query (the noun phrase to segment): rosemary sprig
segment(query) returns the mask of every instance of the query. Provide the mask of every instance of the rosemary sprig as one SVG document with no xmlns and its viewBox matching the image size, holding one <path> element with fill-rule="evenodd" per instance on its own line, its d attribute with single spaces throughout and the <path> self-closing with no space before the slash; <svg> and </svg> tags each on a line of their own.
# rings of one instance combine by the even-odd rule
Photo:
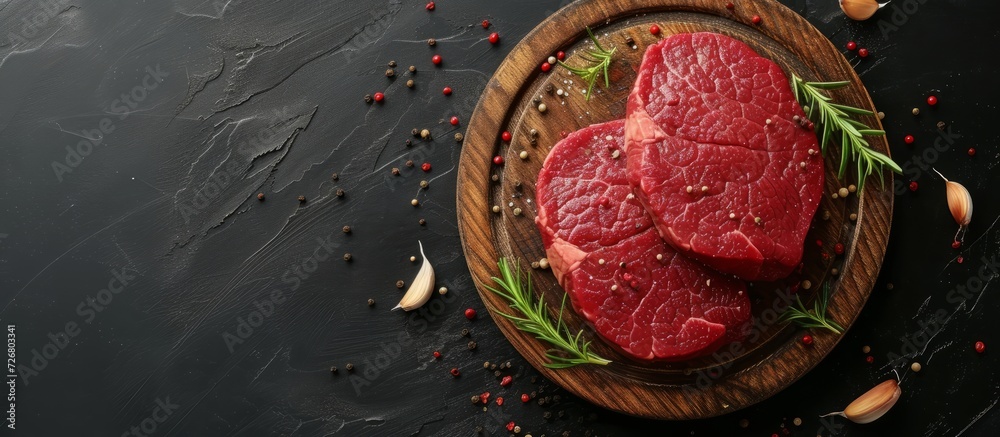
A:
<svg viewBox="0 0 1000 437">
<path fill-rule="evenodd" d="M 807 109 L 807 116 L 817 124 L 817 129 L 821 136 L 820 143 L 822 150 L 826 152 L 828 141 L 837 141 L 832 137 L 839 132 L 840 138 L 841 153 L 838 177 L 843 178 L 850 159 L 857 163 L 858 191 L 862 190 L 867 176 L 874 172 L 878 174 L 880 181 L 884 187 L 883 165 L 898 174 L 902 174 L 901 168 L 889 157 L 870 148 L 863 136 L 883 136 L 885 131 L 872 129 L 866 125 L 851 118 L 851 114 L 860 115 L 872 115 L 872 111 L 834 103 L 824 90 L 834 90 L 846 86 L 851 82 L 807 82 L 793 74 L 792 85 L 796 100 Z"/>
<path fill-rule="evenodd" d="M 553 325 L 544 302 L 544 293 L 537 302 L 533 302 L 534 296 L 532 289 L 530 275 L 521 271 L 519 264 L 511 264 L 505 257 L 498 262 L 501 277 L 491 277 L 500 287 L 494 288 L 484 285 L 488 290 L 501 296 L 510 302 L 510 306 L 524 315 L 524 318 L 501 312 L 502 316 L 514 322 L 519 330 L 534 334 L 536 338 L 550 344 L 555 347 L 546 352 L 546 356 L 551 362 L 544 365 L 549 368 L 567 368 L 582 364 L 606 365 L 612 362 L 595 354 L 589 350 L 590 343 L 582 338 L 583 330 L 574 335 L 564 323 L 562 315 L 566 305 L 567 294 L 564 294 L 557 322 Z"/>
<path fill-rule="evenodd" d="M 598 77 L 603 73 L 605 88 L 609 87 L 609 81 L 608 68 L 618 47 L 613 47 L 609 50 L 604 49 L 588 26 L 586 30 L 591 40 L 595 46 L 595 50 L 589 50 L 585 51 L 587 56 L 580 56 L 593 65 L 580 68 L 570 66 L 562 61 L 558 61 L 559 64 L 578 76 L 579 76 L 588 83 L 586 101 L 590 99 L 593 87 Z"/>
<path fill-rule="evenodd" d="M 819 298 L 814 303 L 813 310 L 806 309 L 799 296 L 796 296 L 797 305 L 789 306 L 782 314 L 780 319 L 786 322 L 793 322 L 802 327 L 809 328 L 822 328 L 827 329 L 837 334 L 842 333 L 843 329 L 839 324 L 827 318 L 827 309 L 829 298 L 829 283 L 824 283 L 822 292 Z"/>
</svg>

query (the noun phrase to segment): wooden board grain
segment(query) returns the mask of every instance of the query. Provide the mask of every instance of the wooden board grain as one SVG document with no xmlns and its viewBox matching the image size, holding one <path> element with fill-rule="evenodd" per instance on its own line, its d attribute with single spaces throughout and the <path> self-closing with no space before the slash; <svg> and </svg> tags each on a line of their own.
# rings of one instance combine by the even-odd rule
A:
<svg viewBox="0 0 1000 437">
<path fill-rule="evenodd" d="M 820 81 L 849 80 L 852 85 L 834 94 L 839 103 L 875 110 L 863 84 L 838 50 L 800 15 L 773 1 L 736 1 L 732 11 L 721 0 L 595 0 L 574 2 L 542 22 L 511 51 L 487 86 L 470 121 L 459 166 L 457 198 L 459 227 L 466 258 L 483 300 L 502 332 L 525 358 L 546 377 L 579 396 L 605 408 L 637 416 L 673 420 L 703 418 L 727 413 L 757 403 L 791 384 L 819 362 L 841 338 L 828 332 L 813 332 L 815 343 L 807 347 L 798 340 L 803 332 L 775 321 L 788 302 L 787 292 L 794 289 L 807 303 L 818 295 L 819 284 L 829 279 L 833 293 L 829 310 L 834 321 L 849 328 L 869 296 L 885 252 L 892 212 L 891 173 L 883 186 L 870 181 L 864 193 L 834 200 L 829 194 L 854 182 L 837 180 L 835 159 L 826 159 L 826 193 L 806 241 L 803 269 L 784 282 L 751 284 L 755 326 L 747 341 L 725 347 L 711 357 L 680 363 L 642 363 L 630 361 L 603 342 L 581 318 L 568 310 L 565 319 L 572 330 L 585 329 L 595 351 L 615 362 L 607 366 L 583 366 L 555 371 L 544 367 L 547 345 L 520 331 L 495 312 L 510 311 L 507 303 L 481 286 L 498 273 L 496 263 L 501 257 L 516 258 L 526 265 L 545 256 L 541 238 L 534 224 L 534 183 L 545 156 L 563 134 L 591 124 L 624 117 L 626 100 L 646 46 L 669 34 L 705 31 L 722 33 L 740 39 L 782 67 L 787 74 Z M 583 96 L 584 83 L 560 66 L 545 74 L 539 67 L 549 56 L 565 50 L 569 65 L 581 65 L 580 52 L 591 47 L 584 29 L 591 26 L 604 47 L 617 47 L 609 88 L 597 87 L 589 102 Z M 558 309 L 562 291 L 549 270 L 531 270 L 537 296 L 544 294 L 550 309 Z M 888 154 L 885 138 L 869 138 L 873 148 Z M 875 116 L 861 120 L 874 128 L 882 128 Z M 506 158 L 503 167 L 491 164 L 495 154 Z M 647 30 L 654 22 L 663 30 L 657 37 Z M 514 134 L 509 144 L 500 140 L 503 130 Z M 843 255 L 833 253 L 837 242 L 846 246 Z M 804 280 L 816 285 L 807 289 L 798 287 Z M 755 14 L 763 19 L 757 26 L 750 21 Z M 536 107 L 542 102 L 549 108 L 543 114 Z M 529 131 L 538 130 L 534 142 Z M 557 95 L 561 88 L 568 96 Z M 527 160 L 518 156 L 527 151 Z"/>
</svg>

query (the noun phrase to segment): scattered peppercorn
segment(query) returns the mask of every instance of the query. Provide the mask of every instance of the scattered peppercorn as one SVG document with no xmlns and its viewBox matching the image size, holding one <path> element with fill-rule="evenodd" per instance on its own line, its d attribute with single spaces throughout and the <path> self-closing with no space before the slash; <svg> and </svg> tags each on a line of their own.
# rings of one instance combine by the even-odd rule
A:
<svg viewBox="0 0 1000 437">
<path fill-rule="evenodd" d="M 853 41 L 849 41 L 846 45 L 846 48 L 851 51 L 856 50 L 857 48 L 857 43 Z"/>
<path fill-rule="evenodd" d="M 348 225 L 344 225 L 342 229 L 343 233 L 350 233 L 351 231 L 351 227 Z"/>
<path fill-rule="evenodd" d="M 394 70 L 390 68 L 391 69 L 387 69 L 385 73 L 385 76 L 391 78 L 395 76 L 395 72 Z"/>
<path fill-rule="evenodd" d="M 408 81 L 407 79 L 406 86 L 409 88 L 413 88 L 415 84 L 415 82 L 411 79 L 409 79 Z"/>
<path fill-rule="evenodd" d="M 455 133 L 454 137 L 455 141 L 460 143 L 464 140 L 464 136 L 462 133 L 458 132 L 459 133 Z"/>
<path fill-rule="evenodd" d="M 403 280 L 398 280 L 395 285 L 398 289 L 402 289 L 404 287 L 405 283 Z"/>
<path fill-rule="evenodd" d="M 364 101 L 367 103 L 372 103 L 373 100 L 371 95 L 370 94 L 366 94 L 364 97 Z"/>
<path fill-rule="evenodd" d="M 380 92 L 376 92 L 374 95 L 374 101 L 379 103 L 383 101 L 385 97 L 384 98 L 384 94 Z"/>
<path fill-rule="evenodd" d="M 726 7 L 727 9 L 732 10 L 733 10 L 735 6 L 734 5 L 732 2 L 727 2 Z"/>
<path fill-rule="evenodd" d="M 868 364 L 870 364 L 874 363 L 874 357 L 870 355 L 866 357 L 865 360 Z"/>
<path fill-rule="evenodd" d="M 297 200 L 301 203 L 305 203 L 306 201 L 306 197 L 301 195 L 297 197 Z"/>
<path fill-rule="evenodd" d="M 545 92 L 549 94 L 552 94 L 554 87 L 552 84 L 546 84 L 544 88 Z"/>
<path fill-rule="evenodd" d="M 546 62 L 544 63 L 542 63 L 540 69 L 541 67 L 542 72 L 549 72 L 551 69 L 551 64 L 550 64 Z"/>
<path fill-rule="evenodd" d="M 426 172 L 430 172 L 432 168 L 431 164 L 427 162 L 426 162 L 421 165 L 421 167 L 422 171 Z"/>
<path fill-rule="evenodd" d="M 631 36 L 627 36 L 625 40 L 626 44 L 630 46 L 634 46 L 635 45 L 635 41 Z"/>
<path fill-rule="evenodd" d="M 425 9 L 428 11 L 433 11 L 435 8 L 435 3 L 434 1 L 430 1 L 425 5 Z"/>
<path fill-rule="evenodd" d="M 419 200 L 417 199 L 412 199 L 410 203 L 411 203 L 411 205 L 415 207 L 419 206 Z"/>
<path fill-rule="evenodd" d="M 919 186 L 917 182 L 915 181 L 911 181 L 909 184 L 909 190 L 912 192 L 918 191 L 917 190 Z"/>
<path fill-rule="evenodd" d="M 436 55 L 433 55 L 431 60 L 433 64 L 439 66 L 442 62 L 442 58 L 440 55 L 434 54 Z"/>
<path fill-rule="evenodd" d="M 450 374 L 454 377 L 456 377 L 460 376 L 460 372 L 458 368 L 453 368 L 450 370 Z"/>
<path fill-rule="evenodd" d="M 869 53 L 868 49 L 864 48 L 860 48 L 858 51 L 858 55 L 863 58 L 867 57 L 869 54 Z"/>
<path fill-rule="evenodd" d="M 834 247 L 834 252 L 839 255 L 843 254 L 845 249 L 844 245 L 841 243 L 836 243 Z"/>
<path fill-rule="evenodd" d="M 467 345 L 468 350 L 475 350 L 477 347 L 477 343 L 474 341 L 469 341 Z"/>
<path fill-rule="evenodd" d="M 936 123 L 936 127 L 940 130 L 944 130 L 945 126 L 946 128 L 946 123 L 942 121 L 940 121 Z"/>
<path fill-rule="evenodd" d="M 503 165 L 504 163 L 504 158 L 502 157 L 503 156 L 497 155 L 493 158 L 493 163 L 497 165 Z"/>
<path fill-rule="evenodd" d="M 262 201 L 266 198 L 265 197 L 264 193 L 260 192 L 262 193 L 258 193 L 257 198 L 258 200 Z"/>
<path fill-rule="evenodd" d="M 504 398 L 500 396 L 498 396 L 495 401 L 496 405 L 498 406 L 502 406 L 504 402 Z"/>
<path fill-rule="evenodd" d="M 507 375 L 509 376 L 504 376 L 501 381 L 500 384 L 502 387 L 506 387 L 510 385 L 512 382 L 512 376 Z"/>
<path fill-rule="evenodd" d="M 442 91 L 445 96 L 449 96 L 452 94 L 452 90 L 450 87 L 446 86 L 447 87 L 444 87 Z"/>
<path fill-rule="evenodd" d="M 500 38 L 498 32 L 494 32 L 489 35 L 488 40 L 491 44 L 495 44 L 499 43 Z"/>
<path fill-rule="evenodd" d="M 756 25 L 761 23 L 762 22 L 762 18 L 758 15 L 754 15 L 751 20 L 752 23 Z"/>
<path fill-rule="evenodd" d="M 813 344 L 813 338 L 810 334 L 806 334 L 802 336 L 801 341 L 803 344 L 808 346 Z"/>
<path fill-rule="evenodd" d="M 441 353 L 438 351 L 434 351 L 433 354 L 432 354 L 435 359 L 439 359 L 441 357 Z"/>
<path fill-rule="evenodd" d="M 416 73 L 416 67 L 412 65 L 408 67 L 408 71 L 411 73 Z"/>
<path fill-rule="evenodd" d="M 915 140 L 914 136 L 912 135 L 908 135 L 904 136 L 904 142 L 907 144 L 913 144 Z"/>
<path fill-rule="evenodd" d="M 335 193 L 336 196 L 339 197 L 344 197 L 345 193 L 346 192 L 342 189 L 338 188 Z"/>
<path fill-rule="evenodd" d="M 912 115 L 917 116 L 915 115 L 919 115 L 920 111 L 919 108 L 914 107 L 911 111 Z"/>
<path fill-rule="evenodd" d="M 481 23 L 482 27 L 485 29 L 489 28 L 491 23 L 490 22 L 489 20 L 484 19 Z"/>
<path fill-rule="evenodd" d="M 427 129 L 422 129 L 420 132 L 420 137 L 423 139 L 429 139 L 431 136 L 431 134 L 429 130 Z"/>
<path fill-rule="evenodd" d="M 465 317 L 469 320 L 473 320 L 475 319 L 477 314 L 476 310 L 472 308 L 467 308 L 464 313 Z"/>
<path fill-rule="evenodd" d="M 661 31 L 658 25 L 654 24 L 649 27 L 649 32 L 653 35 L 659 35 Z"/>
<path fill-rule="evenodd" d="M 976 152 L 976 149 L 974 148 L 969 148 L 967 152 L 969 156 L 975 156 Z"/>
<path fill-rule="evenodd" d="M 986 346 L 984 342 L 980 341 L 976 341 L 974 345 L 974 348 L 976 352 L 981 354 L 985 352 L 985 350 Z"/>
<path fill-rule="evenodd" d="M 337 374 L 338 372 L 338 368 L 335 366 L 331 366 L 330 369 L 331 374 Z"/>
<path fill-rule="evenodd" d="M 406 161 L 405 161 L 404 165 L 408 167 L 413 167 L 414 164 L 412 160 L 408 160 Z"/>
<path fill-rule="evenodd" d="M 396 176 L 398 176 L 400 175 L 400 171 L 399 169 L 394 167 L 393 169 L 392 167 L 391 173 Z"/>
<path fill-rule="evenodd" d="M 469 329 L 465 328 L 467 329 L 462 329 L 461 334 L 461 336 L 466 337 L 467 337 L 471 334 L 470 333 Z M 489 363 L 488 362 L 484 363 L 488 366 Z"/>
<path fill-rule="evenodd" d="M 375 300 L 371 298 L 369 298 L 367 302 L 368 302 L 368 306 L 370 307 L 375 305 Z"/>
<path fill-rule="evenodd" d="M 349 253 L 345 253 L 343 256 L 344 261 L 348 261 L 348 262 L 352 260 L 352 255 Z"/>
<path fill-rule="evenodd" d="M 436 40 L 433 38 L 429 38 L 427 42 L 428 45 L 431 46 L 435 46 L 436 44 Z"/>
<path fill-rule="evenodd" d="M 452 116 L 449 120 L 451 125 L 456 126 L 460 123 L 459 118 L 456 116 Z"/>
<path fill-rule="evenodd" d="M 938 99 L 935 95 L 931 95 L 927 97 L 926 101 L 929 106 L 934 106 L 938 103 Z"/>
<path fill-rule="evenodd" d="M 349 372 L 354 370 L 354 365 L 351 363 L 347 363 L 345 367 Z"/>
<path fill-rule="evenodd" d="M 418 220 L 418 224 L 421 226 L 425 226 L 426 224 L 426 220 L 422 218 Z M 442 294 L 444 294 L 443 292 Z"/>
<path fill-rule="evenodd" d="M 421 180 L 419 184 L 420 187 L 424 189 L 428 188 L 429 186 L 429 182 L 425 180 Z"/>
</svg>

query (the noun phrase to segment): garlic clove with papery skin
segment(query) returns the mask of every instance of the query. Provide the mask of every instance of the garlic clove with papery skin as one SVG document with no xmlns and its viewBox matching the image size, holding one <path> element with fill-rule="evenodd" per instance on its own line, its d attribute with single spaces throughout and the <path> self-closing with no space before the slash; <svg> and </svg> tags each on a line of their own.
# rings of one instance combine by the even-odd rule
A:
<svg viewBox="0 0 1000 437">
<path fill-rule="evenodd" d="M 426 303 L 432 295 L 434 290 L 435 274 L 432 266 L 425 254 L 422 247 L 422 243 L 418 241 L 420 252 L 422 259 L 422 264 L 416 276 L 404 295 L 396 307 L 392 308 L 392 312 L 399 309 L 406 311 L 410 311 L 418 308 Z"/>
<path fill-rule="evenodd" d="M 949 210 L 953 218 L 959 226 L 959 230 L 956 233 L 955 241 L 960 241 L 959 236 L 971 221 L 973 210 L 973 204 L 970 193 L 962 184 L 949 180 L 935 169 L 933 169 L 946 183 L 946 191 Z"/>
<path fill-rule="evenodd" d="M 844 411 L 827 414 L 819 417 L 825 417 L 833 415 L 844 417 L 858 424 L 866 424 L 874 421 L 881 417 L 891 409 L 898 400 L 901 394 L 901 390 L 897 380 L 890 379 L 879 384 L 860 396 L 846 407 Z"/>
<path fill-rule="evenodd" d="M 867 20 L 869 18 L 877 11 L 890 2 L 879 3 L 875 0 L 839 0 L 841 9 L 849 18 L 859 21 Z"/>
</svg>

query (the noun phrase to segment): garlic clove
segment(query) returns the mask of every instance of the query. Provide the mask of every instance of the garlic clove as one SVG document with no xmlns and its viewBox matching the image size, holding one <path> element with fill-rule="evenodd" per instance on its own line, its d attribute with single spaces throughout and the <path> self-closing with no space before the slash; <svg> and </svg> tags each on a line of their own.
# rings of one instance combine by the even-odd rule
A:
<svg viewBox="0 0 1000 437">
<path fill-rule="evenodd" d="M 968 191 L 962 184 L 949 180 L 935 169 L 933 169 L 946 183 L 946 190 L 949 209 L 956 222 L 961 226 L 967 226 L 971 221 L 973 206 L 971 196 Z"/>
<path fill-rule="evenodd" d="M 843 413 L 846 418 L 856 423 L 862 424 L 869 423 L 878 419 L 891 409 L 897 401 L 901 394 L 901 390 L 896 380 L 890 379 L 876 386 L 858 398 L 846 407 Z"/>
<path fill-rule="evenodd" d="M 897 380 L 891 379 L 879 384 L 860 396 L 846 407 L 844 411 L 827 414 L 819 417 L 825 417 L 833 415 L 844 417 L 858 424 L 864 424 L 872 422 L 880 418 L 892 408 L 898 400 L 901 394 L 901 390 Z"/>
<path fill-rule="evenodd" d="M 875 0 L 840 0 L 840 6 L 847 17 L 859 21 L 867 20 L 869 18 L 879 9 L 889 2 L 880 4 Z"/>
<path fill-rule="evenodd" d="M 434 290 L 435 274 L 432 266 L 428 260 L 422 247 L 422 243 L 418 241 L 422 262 L 421 266 L 417 274 L 401 300 L 396 307 L 392 308 L 393 311 L 400 309 L 406 311 L 410 311 L 418 308 L 426 303 L 432 295 Z"/>
</svg>

